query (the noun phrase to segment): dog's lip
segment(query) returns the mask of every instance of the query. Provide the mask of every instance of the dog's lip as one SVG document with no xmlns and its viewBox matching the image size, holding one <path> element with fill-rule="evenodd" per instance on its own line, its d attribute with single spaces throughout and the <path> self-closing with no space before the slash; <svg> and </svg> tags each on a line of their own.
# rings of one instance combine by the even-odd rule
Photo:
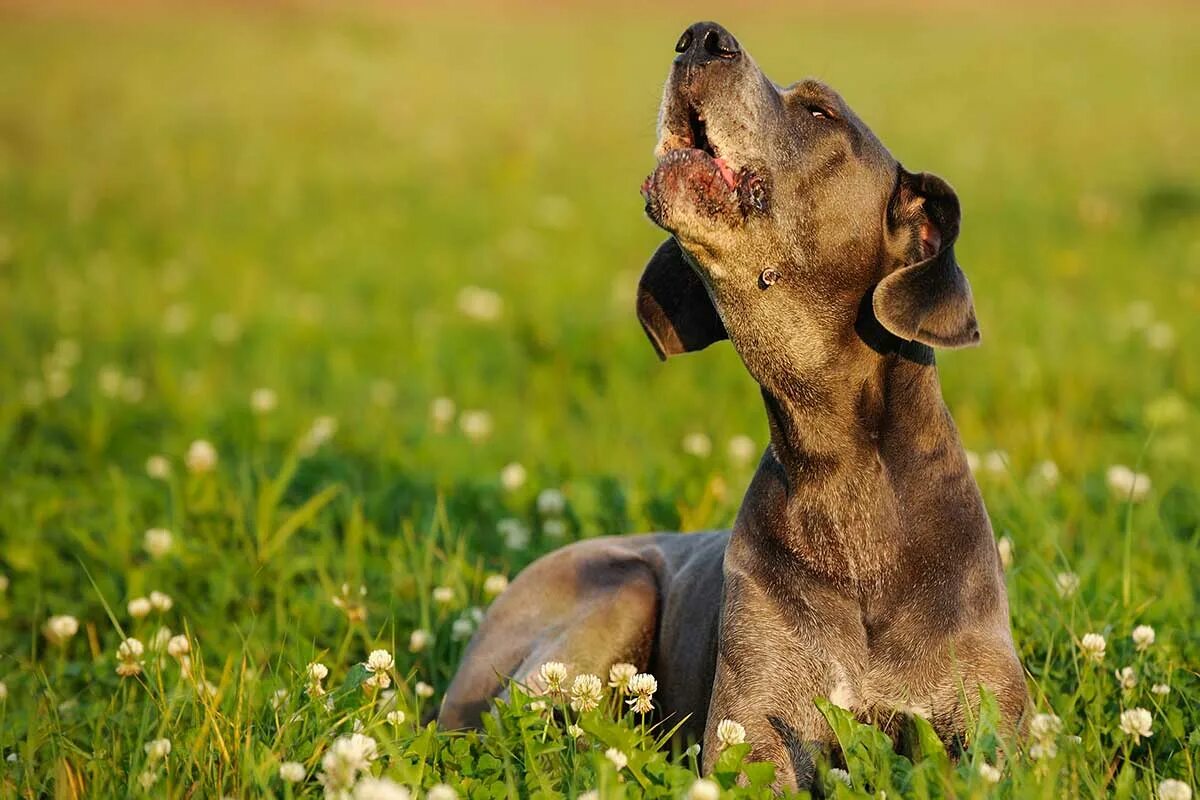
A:
<svg viewBox="0 0 1200 800">
<path fill-rule="evenodd" d="M 684 114 L 686 125 L 681 125 L 682 131 L 666 128 L 661 151 L 660 164 L 672 152 L 678 150 L 696 150 L 714 162 L 723 180 L 731 191 L 736 191 L 740 182 L 739 170 L 732 166 L 723 155 L 720 145 L 711 138 L 708 131 L 708 122 L 703 111 L 695 103 L 688 102 Z"/>
</svg>

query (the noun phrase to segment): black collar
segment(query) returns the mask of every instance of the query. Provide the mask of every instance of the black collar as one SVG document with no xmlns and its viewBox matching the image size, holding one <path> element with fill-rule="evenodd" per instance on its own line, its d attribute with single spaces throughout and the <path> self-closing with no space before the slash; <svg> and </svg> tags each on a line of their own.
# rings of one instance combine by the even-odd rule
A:
<svg viewBox="0 0 1200 800">
<path fill-rule="evenodd" d="M 933 348 L 916 341 L 903 339 L 885 328 L 875 315 L 873 308 L 874 287 L 863 296 L 855 323 L 855 329 L 862 341 L 875 352 L 885 356 L 894 354 L 903 359 L 922 365 L 931 365 L 935 362 Z"/>
</svg>

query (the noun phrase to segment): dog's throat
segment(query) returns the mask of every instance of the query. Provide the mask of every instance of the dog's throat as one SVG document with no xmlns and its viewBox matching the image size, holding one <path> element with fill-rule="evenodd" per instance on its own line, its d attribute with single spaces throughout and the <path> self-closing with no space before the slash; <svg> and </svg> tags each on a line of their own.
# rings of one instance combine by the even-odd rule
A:
<svg viewBox="0 0 1200 800">
<path fill-rule="evenodd" d="M 873 309 L 874 286 L 863 296 L 855 323 L 855 330 L 861 340 L 870 348 L 877 353 L 884 356 L 895 355 L 902 359 L 921 365 L 932 365 L 935 361 L 933 349 L 927 345 L 913 340 L 907 340 L 886 329 L 876 316 Z"/>
</svg>

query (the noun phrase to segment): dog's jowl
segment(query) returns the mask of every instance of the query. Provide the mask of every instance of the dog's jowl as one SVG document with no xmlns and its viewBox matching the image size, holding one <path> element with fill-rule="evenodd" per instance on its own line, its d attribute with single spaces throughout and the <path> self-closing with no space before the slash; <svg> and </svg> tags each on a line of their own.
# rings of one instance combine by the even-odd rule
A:
<svg viewBox="0 0 1200 800">
<path fill-rule="evenodd" d="M 728 338 L 762 392 L 771 438 L 731 531 L 595 539 L 561 549 L 532 564 L 492 606 L 447 694 L 439 721 L 446 727 L 474 726 L 505 687 L 500 675 L 527 682 L 543 661 L 563 661 L 575 672 L 605 673 L 614 662 L 628 661 L 659 678 L 659 714 L 689 721 L 683 733 L 703 738 L 705 767 L 713 766 L 717 723 L 728 718 L 743 724 L 755 758 L 775 762 L 781 787 L 810 784 L 816 755 L 833 737 L 813 698 L 824 697 L 893 732 L 908 714 L 924 715 L 947 741 L 965 732 L 982 686 L 996 695 L 1006 722 L 1015 726 L 1027 701 L 1023 673 L 1013 645 L 1004 583 L 991 526 L 939 387 L 933 348 L 963 347 L 980 341 L 969 284 L 953 253 L 961 219 L 957 196 L 941 178 L 904 169 L 834 90 L 810 79 L 782 89 L 765 77 L 736 38 L 717 24 L 704 22 L 688 27 L 677 44 L 659 115 L 658 164 L 642 186 L 648 216 L 670 235 L 650 259 L 641 282 L 636 310 L 652 344 L 663 359 Z"/>
</svg>

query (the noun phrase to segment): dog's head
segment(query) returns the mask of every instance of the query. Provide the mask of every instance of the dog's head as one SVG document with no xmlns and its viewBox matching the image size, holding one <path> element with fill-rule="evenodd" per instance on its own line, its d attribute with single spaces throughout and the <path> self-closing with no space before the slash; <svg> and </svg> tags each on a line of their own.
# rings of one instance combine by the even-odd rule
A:
<svg viewBox="0 0 1200 800">
<path fill-rule="evenodd" d="M 835 91 L 812 79 L 782 89 L 769 80 L 729 32 L 714 23 L 702 22 L 688 28 L 678 42 L 659 115 L 658 165 L 642 186 L 648 216 L 673 236 L 652 257 L 639 288 L 638 314 L 660 357 L 700 349 L 728 335 L 757 379 L 781 358 L 804 360 L 814 367 L 828 363 L 854 343 L 863 313 L 900 340 L 950 348 L 974 344 L 979 338 L 969 286 L 952 253 L 959 226 L 959 205 L 953 190 L 937 176 L 906 172 Z"/>
</svg>

